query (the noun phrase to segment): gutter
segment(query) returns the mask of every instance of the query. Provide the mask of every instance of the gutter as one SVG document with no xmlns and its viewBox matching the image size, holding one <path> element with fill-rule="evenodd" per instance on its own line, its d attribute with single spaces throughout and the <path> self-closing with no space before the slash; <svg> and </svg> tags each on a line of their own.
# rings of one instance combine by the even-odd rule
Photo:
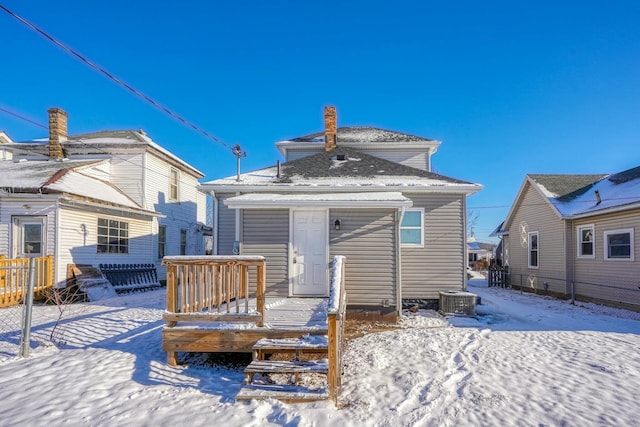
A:
<svg viewBox="0 0 640 427">
<path fill-rule="evenodd" d="M 206 191 L 212 191 L 236 193 L 261 192 L 268 193 L 285 191 L 293 193 L 342 192 L 382 192 L 393 191 L 402 192 L 464 194 L 473 194 L 483 189 L 483 186 L 479 184 L 459 185 L 436 185 L 432 186 L 416 185 L 373 185 L 369 186 L 353 185 L 346 186 L 324 185 L 285 185 L 281 184 L 277 185 L 213 185 L 201 184 L 199 187 Z"/>
<path fill-rule="evenodd" d="M 400 315 L 402 311 L 402 252 L 400 238 L 401 236 L 400 227 L 404 217 L 406 208 L 404 207 L 400 207 L 397 213 L 397 217 L 398 221 L 396 225 L 396 254 L 397 264 L 396 287 L 397 301 L 396 301 L 398 313 Z"/>
</svg>

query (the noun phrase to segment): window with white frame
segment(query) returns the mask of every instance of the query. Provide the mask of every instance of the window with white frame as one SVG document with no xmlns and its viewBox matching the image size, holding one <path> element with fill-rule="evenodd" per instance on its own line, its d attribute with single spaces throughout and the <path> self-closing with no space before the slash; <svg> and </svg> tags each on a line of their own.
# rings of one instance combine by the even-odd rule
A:
<svg viewBox="0 0 640 427">
<path fill-rule="evenodd" d="M 578 258 L 595 258 L 594 235 L 594 225 L 590 224 L 591 225 L 577 226 L 577 254 Z"/>
<path fill-rule="evenodd" d="M 414 209 L 406 209 L 404 213 L 400 227 L 400 242 L 402 246 L 413 246 L 422 247 L 424 244 L 424 209 L 420 208 L 416 208 Z"/>
<path fill-rule="evenodd" d="M 102 254 L 108 253 L 113 254 L 127 254 L 129 247 L 129 228 L 127 222 L 117 220 L 102 218 L 98 218 L 97 245 L 97 253 Z"/>
<path fill-rule="evenodd" d="M 181 228 L 180 233 L 180 255 L 186 255 L 187 249 L 187 230 Z"/>
<path fill-rule="evenodd" d="M 162 259 L 166 254 L 166 242 L 167 228 L 168 227 L 160 225 L 158 231 L 158 259 Z"/>
<path fill-rule="evenodd" d="M 606 231 L 604 233 L 604 260 L 621 260 L 634 261 L 634 231 L 631 227 L 630 229 L 625 229 Z"/>
<path fill-rule="evenodd" d="M 169 199 L 174 201 L 179 199 L 179 170 L 171 168 L 169 176 Z"/>
<path fill-rule="evenodd" d="M 538 268 L 539 264 L 539 235 L 538 231 L 528 232 L 528 268 Z"/>
</svg>

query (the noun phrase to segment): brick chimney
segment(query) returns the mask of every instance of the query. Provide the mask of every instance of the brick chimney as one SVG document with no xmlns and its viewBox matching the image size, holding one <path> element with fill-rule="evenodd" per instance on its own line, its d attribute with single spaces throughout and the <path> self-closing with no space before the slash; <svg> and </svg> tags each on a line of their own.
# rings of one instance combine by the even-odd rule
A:
<svg viewBox="0 0 640 427">
<path fill-rule="evenodd" d="M 60 159 L 64 158 L 62 143 L 66 142 L 68 134 L 67 133 L 67 114 L 64 110 L 57 108 L 51 108 L 48 110 L 49 116 L 49 142 L 48 146 L 50 159 Z"/>
<path fill-rule="evenodd" d="M 324 109 L 325 135 L 325 150 L 329 151 L 336 147 L 337 143 L 337 115 L 336 108 L 332 106 L 326 106 Z"/>
</svg>

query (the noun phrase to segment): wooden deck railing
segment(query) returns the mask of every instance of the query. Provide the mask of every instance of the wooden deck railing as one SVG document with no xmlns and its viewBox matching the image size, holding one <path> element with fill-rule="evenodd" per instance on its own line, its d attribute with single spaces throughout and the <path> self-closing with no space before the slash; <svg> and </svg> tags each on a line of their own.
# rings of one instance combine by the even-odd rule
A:
<svg viewBox="0 0 640 427">
<path fill-rule="evenodd" d="M 29 282 L 29 268 L 30 258 L 8 259 L 0 256 L 0 307 L 5 307 L 15 305 L 21 303 L 23 298 L 26 293 Z M 34 292 L 42 291 L 53 286 L 53 256 L 36 257 L 35 284 Z"/>
<path fill-rule="evenodd" d="M 328 323 L 328 353 L 329 364 L 328 379 L 329 395 L 336 405 L 338 401 L 339 390 L 341 386 L 342 364 L 343 336 L 346 307 L 345 276 L 346 257 L 342 256 L 335 256 L 332 262 L 331 275 L 330 292 L 327 323 Z"/>
<path fill-rule="evenodd" d="M 254 320 L 259 327 L 264 325 L 266 274 L 266 262 L 263 256 L 171 256 L 164 258 L 162 262 L 167 268 L 167 312 L 164 317 L 172 327 L 179 321 L 241 321 Z M 256 282 L 255 287 L 256 309 L 249 308 L 250 291 L 249 272 L 250 267 L 255 267 Z"/>
</svg>

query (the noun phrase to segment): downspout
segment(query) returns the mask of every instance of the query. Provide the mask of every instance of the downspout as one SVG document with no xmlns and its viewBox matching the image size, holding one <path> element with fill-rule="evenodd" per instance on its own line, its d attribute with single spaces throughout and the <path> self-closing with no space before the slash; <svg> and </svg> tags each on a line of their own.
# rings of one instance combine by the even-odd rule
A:
<svg viewBox="0 0 640 427">
<path fill-rule="evenodd" d="M 397 270 L 396 279 L 396 289 L 397 299 L 396 304 L 398 315 L 401 315 L 402 309 L 402 264 L 401 247 L 400 236 L 401 238 L 400 226 L 403 220 L 405 212 L 405 208 L 401 207 L 396 214 L 397 218 L 396 231 L 396 257 L 397 261 L 396 272 Z"/>
<path fill-rule="evenodd" d="M 214 241 L 212 251 L 213 249 L 213 255 L 218 255 L 218 249 L 219 233 L 218 226 L 219 202 L 216 196 L 214 191 L 209 191 L 213 201 L 212 205 L 213 213 L 213 237 Z"/>
<path fill-rule="evenodd" d="M 235 234 L 234 238 L 237 243 L 238 247 L 238 254 L 236 255 L 240 255 L 242 251 L 241 252 L 240 235 L 240 229 L 241 209 L 237 208 L 239 209 L 235 209 Z M 240 192 L 236 192 L 235 195 L 236 197 L 240 196 Z"/>
<path fill-rule="evenodd" d="M 462 263 L 463 271 L 462 269 L 463 282 L 462 291 L 467 291 L 467 268 L 469 260 L 468 256 L 467 235 L 467 206 L 466 202 L 467 198 L 465 194 L 462 197 L 463 206 L 462 217 L 463 227 L 462 226 L 463 243 L 463 265 Z"/>
<path fill-rule="evenodd" d="M 60 247 L 59 243 L 60 239 L 60 231 L 61 227 L 59 227 L 60 222 L 61 208 L 61 203 L 59 198 L 56 199 L 55 218 L 55 227 L 54 250 L 54 261 L 53 265 L 54 285 L 55 288 L 58 288 L 58 266 L 60 258 Z M 49 231 L 47 226 L 46 233 L 48 234 Z M 66 282 L 65 285 L 66 288 Z"/>
</svg>

